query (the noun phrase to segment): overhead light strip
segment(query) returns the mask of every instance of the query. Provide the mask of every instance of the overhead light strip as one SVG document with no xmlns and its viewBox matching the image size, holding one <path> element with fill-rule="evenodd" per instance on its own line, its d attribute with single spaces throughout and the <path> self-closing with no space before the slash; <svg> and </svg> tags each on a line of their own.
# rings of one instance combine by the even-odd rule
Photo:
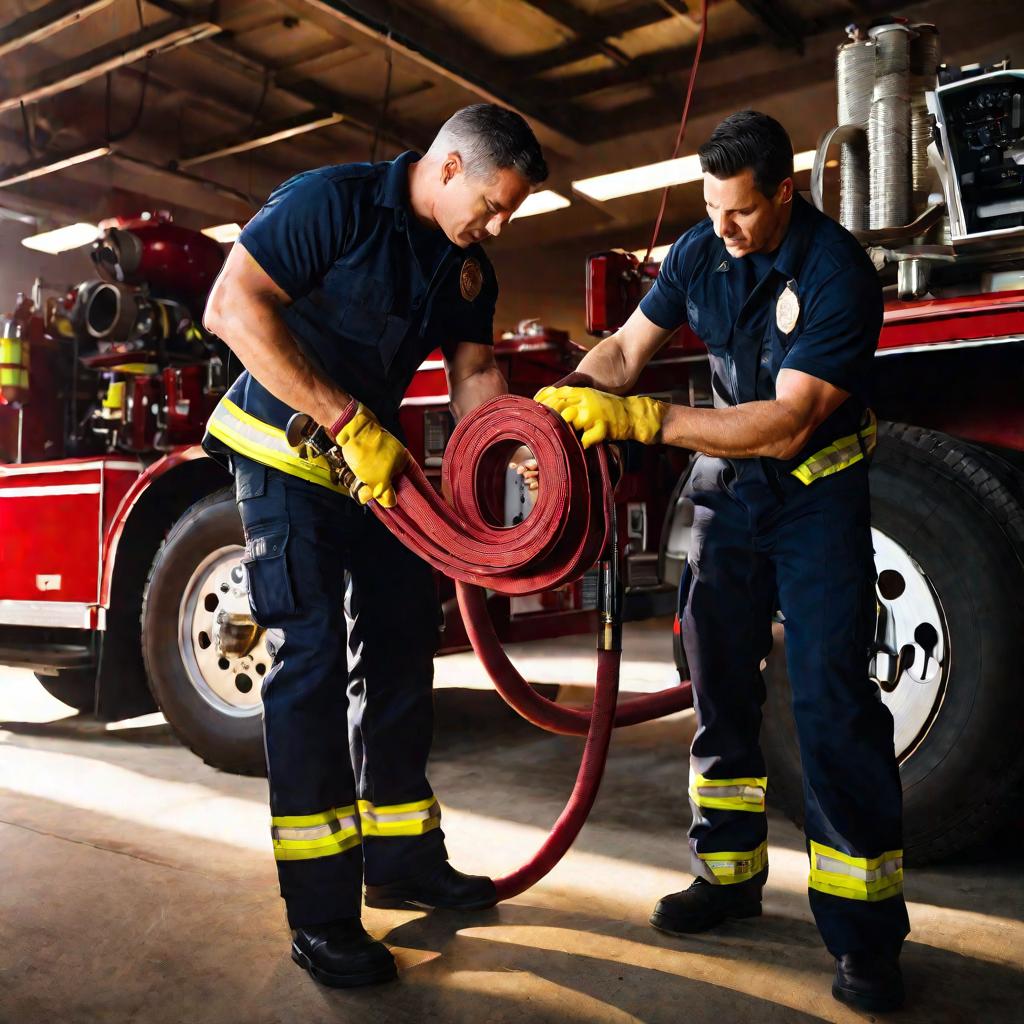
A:
<svg viewBox="0 0 1024 1024">
<path fill-rule="evenodd" d="M 510 220 L 538 215 L 565 208 L 571 205 L 571 200 L 557 192 L 552 190 L 543 190 L 529 195 L 512 216 Z"/>
<path fill-rule="evenodd" d="M 344 120 L 344 115 L 330 112 L 311 118 L 292 119 L 276 128 L 271 128 L 263 134 L 257 134 L 245 139 L 177 161 L 179 167 L 186 168 L 212 160 L 263 147 L 312 131 L 339 123 Z"/>
<path fill-rule="evenodd" d="M 56 158 L 52 156 L 38 159 L 25 164 L 0 171 L 0 187 L 5 187 L 60 171 L 75 165 L 107 156 L 112 152 L 110 146 L 102 146 Z"/>
<path fill-rule="evenodd" d="M 604 201 L 672 186 L 694 182 L 702 179 L 699 155 L 693 154 L 683 157 L 578 180 L 572 182 L 573 189 L 593 200 Z M 813 163 L 815 150 L 801 152 L 794 155 L 794 172 L 809 170 Z"/>
<path fill-rule="evenodd" d="M 97 238 L 99 231 L 97 225 L 81 222 L 31 236 L 21 239 L 22 244 L 28 248 L 50 254 L 54 254 L 76 248 L 92 242 Z"/>
</svg>

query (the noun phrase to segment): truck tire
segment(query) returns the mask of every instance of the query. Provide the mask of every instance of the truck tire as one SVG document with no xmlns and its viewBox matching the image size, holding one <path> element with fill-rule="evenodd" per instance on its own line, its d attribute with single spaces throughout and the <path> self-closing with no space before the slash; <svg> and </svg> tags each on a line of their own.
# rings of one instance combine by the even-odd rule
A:
<svg viewBox="0 0 1024 1024">
<path fill-rule="evenodd" d="M 231 773 L 257 775 L 266 773 L 262 728 L 261 684 L 273 663 L 274 639 L 252 622 L 255 645 L 247 655 L 227 657 L 217 652 L 215 619 L 221 613 L 231 613 L 239 623 L 250 616 L 245 578 L 240 562 L 244 549 L 244 533 L 231 488 L 221 489 L 191 506 L 172 528 L 156 555 L 146 584 L 141 617 L 141 640 L 148 681 L 155 700 L 178 738 L 209 765 Z"/>
<path fill-rule="evenodd" d="M 898 638 L 896 648 L 912 648 L 913 658 L 890 691 L 881 696 L 893 714 L 895 739 L 904 791 L 904 846 L 906 862 L 920 864 L 945 858 L 982 842 L 1017 810 L 1020 784 L 1024 781 L 1024 703 L 1020 696 L 1021 669 L 1024 664 L 1024 614 L 1020 597 L 1024 580 L 1024 490 L 1017 470 L 997 457 L 948 435 L 907 425 L 882 424 L 870 474 L 879 602 L 885 605 Z M 761 740 L 769 772 L 769 799 L 801 824 L 803 813 L 801 771 L 780 627 L 775 627 L 776 642 L 765 672 L 768 692 Z M 933 651 L 927 659 L 921 641 Z"/>
</svg>

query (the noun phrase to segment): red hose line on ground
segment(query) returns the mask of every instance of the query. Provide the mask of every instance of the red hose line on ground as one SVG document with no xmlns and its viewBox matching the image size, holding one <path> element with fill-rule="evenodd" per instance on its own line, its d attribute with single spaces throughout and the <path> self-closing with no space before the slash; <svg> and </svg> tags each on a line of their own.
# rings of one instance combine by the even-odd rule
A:
<svg viewBox="0 0 1024 1024">
<path fill-rule="evenodd" d="M 527 864 L 495 882 L 499 901 L 526 891 L 556 865 L 577 837 L 597 796 L 613 728 L 643 722 L 693 705 L 689 684 L 635 699 L 617 710 L 620 652 L 599 650 L 594 704 L 587 710 L 565 708 L 539 695 L 508 661 L 487 612 L 484 587 L 506 594 L 527 594 L 552 588 L 579 576 L 597 560 L 609 536 L 613 496 L 607 458 L 603 445 L 585 453 L 574 432 L 556 413 L 528 399 L 504 395 L 484 404 L 459 423 L 448 445 L 442 466 L 442 491 L 453 496 L 451 504 L 440 497 L 415 463 L 410 463 L 396 483 L 398 505 L 388 510 L 372 502 L 374 513 L 401 541 L 439 570 L 455 579 L 467 632 L 477 654 L 502 697 L 527 720 L 552 732 L 587 736 L 576 784 L 564 809 L 544 844 Z M 509 528 L 500 525 L 502 509 L 498 501 L 510 455 L 525 443 L 538 461 L 541 483 L 534 509 L 522 523 Z"/>
<path fill-rule="evenodd" d="M 576 839 L 593 806 L 602 778 L 611 738 L 619 684 L 620 651 L 598 651 L 597 674 L 595 696 L 587 737 L 575 785 L 565 807 L 542 846 L 528 862 L 508 875 L 494 879 L 499 902 L 526 891 L 547 874 L 562 858 Z"/>
</svg>

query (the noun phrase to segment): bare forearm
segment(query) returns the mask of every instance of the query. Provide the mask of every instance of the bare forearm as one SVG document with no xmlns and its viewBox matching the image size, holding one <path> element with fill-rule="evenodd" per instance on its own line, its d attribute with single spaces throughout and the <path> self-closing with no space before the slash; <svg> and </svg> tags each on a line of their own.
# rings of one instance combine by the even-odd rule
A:
<svg viewBox="0 0 1024 1024">
<path fill-rule="evenodd" d="M 273 395 L 288 406 L 309 414 L 319 423 L 332 424 L 351 401 L 351 396 L 328 379 L 305 355 L 288 330 L 275 303 L 269 301 L 246 303 L 245 308 L 220 313 L 214 321 L 213 329 L 232 350 L 255 379 Z"/>
<path fill-rule="evenodd" d="M 456 422 L 473 409 L 490 399 L 507 393 L 508 389 L 506 380 L 500 370 L 493 366 L 467 376 L 451 384 L 450 406 Z"/>
<path fill-rule="evenodd" d="M 715 457 L 734 458 L 756 457 L 787 458 L 798 452 L 805 442 L 809 431 L 790 410 L 777 401 L 757 401 L 723 409 L 700 409 L 671 404 L 662 423 L 661 438 L 663 443 L 704 453 Z"/>
<path fill-rule="evenodd" d="M 601 341 L 584 356 L 577 368 L 576 373 L 584 375 L 592 381 L 589 385 L 599 390 L 615 394 L 626 394 L 632 388 L 637 376 L 631 372 L 617 334 L 613 334 Z"/>
</svg>

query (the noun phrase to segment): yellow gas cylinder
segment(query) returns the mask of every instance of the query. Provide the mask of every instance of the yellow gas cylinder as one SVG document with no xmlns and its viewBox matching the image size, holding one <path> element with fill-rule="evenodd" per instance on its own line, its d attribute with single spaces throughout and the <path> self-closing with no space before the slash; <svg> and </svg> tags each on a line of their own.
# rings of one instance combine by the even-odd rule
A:
<svg viewBox="0 0 1024 1024">
<path fill-rule="evenodd" d="M 29 340 L 23 329 L 21 321 L 12 316 L 5 316 L 0 319 L 0 404 L 23 405 L 29 400 Z"/>
</svg>

